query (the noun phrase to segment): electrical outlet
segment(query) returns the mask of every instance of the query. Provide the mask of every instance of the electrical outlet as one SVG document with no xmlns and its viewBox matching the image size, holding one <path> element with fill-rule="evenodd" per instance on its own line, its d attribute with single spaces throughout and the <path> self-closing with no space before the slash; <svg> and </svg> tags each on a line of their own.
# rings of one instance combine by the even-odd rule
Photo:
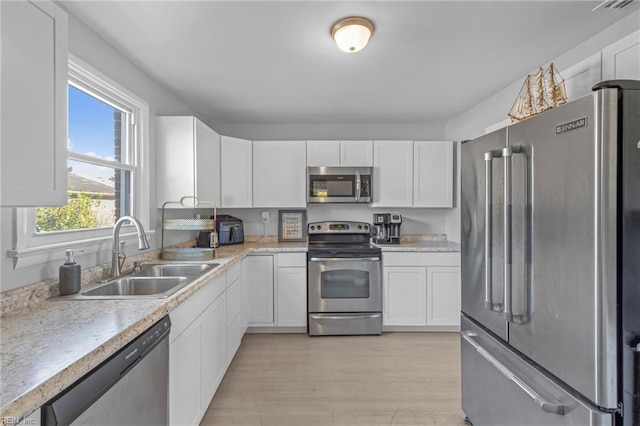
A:
<svg viewBox="0 0 640 426">
<path fill-rule="evenodd" d="M 270 223 L 270 211 L 262 211 L 262 219 L 263 223 Z"/>
</svg>

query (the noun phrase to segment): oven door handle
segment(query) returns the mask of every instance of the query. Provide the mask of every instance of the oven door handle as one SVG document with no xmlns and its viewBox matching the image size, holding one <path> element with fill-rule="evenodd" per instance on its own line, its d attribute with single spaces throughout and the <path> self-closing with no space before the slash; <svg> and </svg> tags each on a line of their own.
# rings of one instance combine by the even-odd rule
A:
<svg viewBox="0 0 640 426">
<path fill-rule="evenodd" d="M 309 259 L 309 261 L 314 262 L 338 261 L 372 261 L 372 262 L 376 261 L 380 261 L 380 257 L 369 257 L 361 258 L 357 257 L 345 258 L 331 257 L 333 258 L 325 258 L 313 257 Z"/>
<path fill-rule="evenodd" d="M 357 314 L 339 315 L 317 314 L 310 314 L 310 318 L 316 320 L 324 320 L 322 319 L 331 320 L 342 320 L 365 319 L 375 319 L 380 317 L 381 313 L 373 313 L 371 314 Z"/>
</svg>

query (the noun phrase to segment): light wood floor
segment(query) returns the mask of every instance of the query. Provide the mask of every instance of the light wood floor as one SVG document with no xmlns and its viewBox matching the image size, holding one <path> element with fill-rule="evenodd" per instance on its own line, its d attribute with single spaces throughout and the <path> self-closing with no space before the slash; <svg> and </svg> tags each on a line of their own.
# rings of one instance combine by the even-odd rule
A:
<svg viewBox="0 0 640 426">
<path fill-rule="evenodd" d="M 312 426 L 317 425 L 371 426 L 382 425 L 464 425 L 464 415 L 460 408 L 460 346 L 458 333 L 386 333 L 381 336 L 312 337 L 302 334 L 247 334 L 201 424 L 210 425 Z"/>
</svg>

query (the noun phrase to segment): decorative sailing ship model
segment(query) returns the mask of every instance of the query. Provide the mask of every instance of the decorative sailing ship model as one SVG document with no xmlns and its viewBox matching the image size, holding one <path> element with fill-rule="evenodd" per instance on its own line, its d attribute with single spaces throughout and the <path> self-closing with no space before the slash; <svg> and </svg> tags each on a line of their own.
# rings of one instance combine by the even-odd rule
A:
<svg viewBox="0 0 640 426">
<path fill-rule="evenodd" d="M 564 81 L 560 75 L 555 69 L 552 62 L 545 72 L 541 66 L 536 74 L 527 76 L 515 102 L 508 115 L 513 121 L 520 121 L 560 105 L 566 103 L 567 99 Z"/>
</svg>

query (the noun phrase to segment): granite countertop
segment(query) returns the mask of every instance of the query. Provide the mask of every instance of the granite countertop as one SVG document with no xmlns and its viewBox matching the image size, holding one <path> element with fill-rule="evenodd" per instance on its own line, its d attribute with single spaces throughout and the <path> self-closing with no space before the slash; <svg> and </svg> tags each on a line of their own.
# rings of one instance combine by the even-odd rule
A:
<svg viewBox="0 0 640 426">
<path fill-rule="evenodd" d="M 444 241 L 428 241 L 425 240 L 421 241 L 414 241 L 402 242 L 398 244 L 378 244 L 381 248 L 383 252 L 413 252 L 417 251 L 426 252 L 460 252 L 460 244 L 456 242 L 446 240 Z"/>
<path fill-rule="evenodd" d="M 425 235 L 419 234 L 403 234 L 399 244 L 376 244 L 381 248 L 383 252 L 414 252 L 418 251 L 423 252 L 460 252 L 460 243 L 449 241 L 446 234 L 429 234 Z"/>
<path fill-rule="evenodd" d="M 257 242 L 217 248 L 215 262 L 221 266 L 205 274 L 174 294 L 164 299 L 126 300 L 74 300 L 46 299 L 2 315 L 0 327 L 0 422 L 4 424 L 15 424 L 16 420 L 28 415 L 127 344 L 217 276 L 250 253 L 307 252 L 307 242 L 295 243 Z"/>
</svg>

